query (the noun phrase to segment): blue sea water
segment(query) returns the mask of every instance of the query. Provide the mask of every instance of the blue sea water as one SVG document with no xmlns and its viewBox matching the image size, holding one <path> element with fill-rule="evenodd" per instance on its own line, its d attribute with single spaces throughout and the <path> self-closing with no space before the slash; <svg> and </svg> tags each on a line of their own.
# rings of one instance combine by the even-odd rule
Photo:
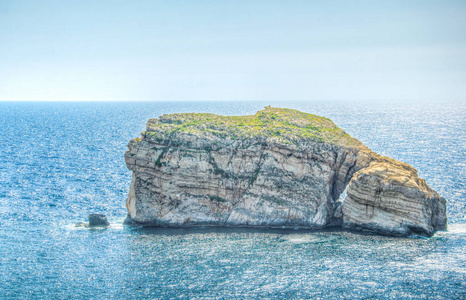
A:
<svg viewBox="0 0 466 300">
<path fill-rule="evenodd" d="M 466 295 L 466 103 L 394 103 L 390 104 L 317 102 L 297 103 L 276 102 L 192 103 L 107 103 L 103 102 L 74 103 L 0 102 L 0 299 L 136 299 L 153 298 L 229 299 L 279 298 L 344 299 L 464 299 Z M 397 238 L 342 231 L 264 230 L 213 228 L 173 229 L 129 227 L 121 225 L 126 214 L 125 203 L 131 176 L 124 163 L 123 154 L 129 139 L 139 136 L 148 118 L 175 112 L 210 112 L 229 115 L 253 114 L 264 106 L 268 105 L 294 108 L 327 117 L 376 152 L 407 162 L 415 167 L 428 184 L 448 200 L 449 231 L 437 232 L 432 238 Z M 90 212 L 106 213 L 112 225 L 106 229 L 75 228 L 73 223 L 85 221 Z"/>
</svg>

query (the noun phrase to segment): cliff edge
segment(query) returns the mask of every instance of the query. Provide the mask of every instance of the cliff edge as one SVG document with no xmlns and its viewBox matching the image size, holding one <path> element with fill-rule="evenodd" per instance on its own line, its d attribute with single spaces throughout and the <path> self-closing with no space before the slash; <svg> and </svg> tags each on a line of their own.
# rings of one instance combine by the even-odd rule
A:
<svg viewBox="0 0 466 300">
<path fill-rule="evenodd" d="M 446 201 L 417 176 L 417 171 L 407 164 L 377 154 L 339 128 L 329 119 L 290 109 L 267 107 L 254 115 L 248 116 L 224 116 L 194 113 L 165 115 L 147 122 L 147 128 L 141 137 L 130 141 L 125 157 L 127 166 L 133 173 L 127 204 L 129 220 L 145 225 L 156 226 L 194 226 L 199 225 L 321 228 L 334 225 L 386 234 L 406 236 L 414 233 L 430 236 L 437 230 L 446 230 Z M 340 197 L 347 186 L 346 197 Z"/>
</svg>

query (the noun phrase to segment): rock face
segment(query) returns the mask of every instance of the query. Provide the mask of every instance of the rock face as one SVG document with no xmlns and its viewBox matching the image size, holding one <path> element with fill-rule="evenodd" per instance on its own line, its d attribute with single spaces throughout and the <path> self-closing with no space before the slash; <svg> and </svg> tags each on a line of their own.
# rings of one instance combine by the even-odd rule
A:
<svg viewBox="0 0 466 300">
<path fill-rule="evenodd" d="M 227 117 L 210 114 L 181 114 L 165 115 L 148 121 L 146 130 L 141 137 L 130 141 L 125 157 L 128 168 L 134 172 L 126 205 L 130 220 L 144 225 L 161 226 L 187 226 L 206 225 L 229 226 L 276 226 L 318 228 L 333 225 L 399 235 L 419 234 L 432 235 L 434 231 L 446 228 L 445 200 L 418 178 L 415 169 L 403 163 L 378 155 L 350 136 L 328 119 L 293 110 L 267 107 L 253 116 Z M 342 200 L 338 199 L 349 183 L 347 197 Z"/>
<path fill-rule="evenodd" d="M 404 236 L 413 233 L 431 235 L 437 230 L 446 230 L 446 213 L 445 209 L 446 201 L 428 186 L 423 179 L 418 178 L 416 170 L 407 164 L 394 161 L 377 161 L 370 164 L 370 166 L 357 172 L 349 184 L 347 195 L 343 207 L 343 226 L 347 228 L 364 229 L 380 232 L 386 234 L 400 235 Z"/>
</svg>

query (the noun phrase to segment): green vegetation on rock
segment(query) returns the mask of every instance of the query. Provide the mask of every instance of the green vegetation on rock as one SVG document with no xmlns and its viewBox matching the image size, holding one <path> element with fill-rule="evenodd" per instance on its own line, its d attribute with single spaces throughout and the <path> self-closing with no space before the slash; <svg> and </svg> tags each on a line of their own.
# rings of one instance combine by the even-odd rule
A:
<svg viewBox="0 0 466 300">
<path fill-rule="evenodd" d="M 207 113 L 179 113 L 168 115 L 163 115 L 157 119 L 148 120 L 146 135 L 156 140 L 161 141 L 175 137 L 181 134 L 202 137 L 215 137 L 220 139 L 243 140 L 254 138 L 260 138 L 280 144 L 295 145 L 310 140 L 344 146 L 361 147 L 362 145 L 359 141 L 353 138 L 327 118 L 318 116 L 292 109 L 278 108 L 268 106 L 254 115 L 242 116 L 223 116 Z"/>
</svg>

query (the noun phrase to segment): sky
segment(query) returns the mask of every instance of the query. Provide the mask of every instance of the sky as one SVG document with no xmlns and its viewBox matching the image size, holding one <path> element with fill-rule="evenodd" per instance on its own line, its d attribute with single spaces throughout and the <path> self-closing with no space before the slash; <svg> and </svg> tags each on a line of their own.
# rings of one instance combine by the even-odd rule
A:
<svg viewBox="0 0 466 300">
<path fill-rule="evenodd" d="M 21 0 L 0 0 L 0 100 L 7 101 L 35 100 L 44 101 L 227 101 L 237 100 L 334 101 L 391 101 L 466 101 L 466 1 L 395 0 L 387 1 L 306 1 L 176 0 L 165 1 L 149 0 Z"/>
</svg>

